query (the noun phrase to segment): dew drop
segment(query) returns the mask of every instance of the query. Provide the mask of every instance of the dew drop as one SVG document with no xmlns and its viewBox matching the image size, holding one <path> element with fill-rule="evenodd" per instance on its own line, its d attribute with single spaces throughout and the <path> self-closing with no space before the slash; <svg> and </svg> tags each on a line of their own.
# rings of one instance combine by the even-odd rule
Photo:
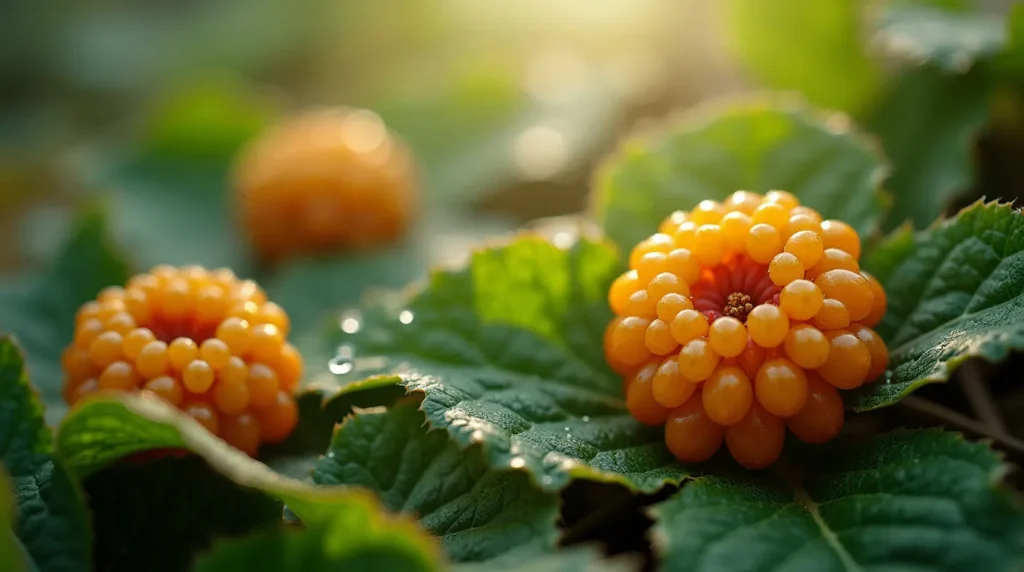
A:
<svg viewBox="0 0 1024 572">
<path fill-rule="evenodd" d="M 590 422 L 590 417 L 586 415 L 585 414 L 582 418 L 582 421 L 586 423 L 586 422 Z"/>
<path fill-rule="evenodd" d="M 350 334 L 355 334 L 361 329 L 362 323 L 362 318 L 361 313 L 357 310 L 349 310 L 342 313 L 339 319 L 339 325 L 343 332 Z"/>
<path fill-rule="evenodd" d="M 328 362 L 328 368 L 331 373 L 338 375 L 342 375 L 351 372 L 354 368 L 354 347 L 350 344 L 343 344 L 338 347 L 336 355 Z"/>
<path fill-rule="evenodd" d="M 403 324 L 410 324 L 414 319 L 414 313 L 409 310 L 403 310 L 399 315 L 399 321 Z"/>
<path fill-rule="evenodd" d="M 565 426 L 564 429 L 567 433 L 568 432 L 571 430 L 569 426 Z"/>
<path fill-rule="evenodd" d="M 510 462 L 510 467 L 515 469 L 521 468 L 525 466 L 525 459 L 521 457 L 515 457 Z"/>
<path fill-rule="evenodd" d="M 545 476 L 541 479 L 543 484 L 548 485 L 552 483 L 552 478 L 549 476 Z"/>
</svg>

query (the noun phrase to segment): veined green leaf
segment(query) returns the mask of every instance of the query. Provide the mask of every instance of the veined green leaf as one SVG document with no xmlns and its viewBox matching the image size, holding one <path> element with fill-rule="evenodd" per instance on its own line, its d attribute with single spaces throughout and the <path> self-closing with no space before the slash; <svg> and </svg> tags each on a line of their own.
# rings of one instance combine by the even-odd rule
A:
<svg viewBox="0 0 1024 572">
<path fill-rule="evenodd" d="M 60 356 L 65 347 L 73 340 L 75 315 L 80 305 L 93 298 L 105 286 L 124 283 L 129 275 L 124 261 L 112 247 L 108 238 L 106 218 L 102 210 L 94 209 L 82 214 L 64 249 L 52 266 L 39 274 L 0 290 L 0 313 L 3 317 L 2 329 L 17 336 L 26 351 L 29 371 L 46 404 L 46 419 L 52 423 L 58 422 L 67 409 L 61 394 L 63 379 Z"/>
<path fill-rule="evenodd" d="M 388 509 L 417 515 L 422 526 L 439 537 L 449 557 L 455 562 L 488 560 L 520 547 L 534 547 L 539 552 L 552 549 L 557 539 L 558 496 L 533 488 L 526 472 L 490 468 L 478 447 L 461 450 L 443 430 L 429 430 L 415 402 L 407 401 L 384 412 L 365 412 L 347 420 L 337 431 L 326 454 L 319 462 L 313 474 L 313 481 L 319 484 L 363 486 L 377 492 Z M 512 461 L 513 468 L 522 464 Z"/>
<path fill-rule="evenodd" d="M 141 394 L 116 394 L 100 396 L 83 401 L 64 420 L 58 429 L 56 440 L 59 453 L 80 476 L 86 477 L 134 453 L 165 449 L 184 449 L 199 455 L 216 471 L 241 486 L 258 490 L 284 502 L 304 520 L 315 520 L 328 513 L 330 509 L 323 496 L 338 493 L 319 489 L 276 473 L 208 432 L 196 421 L 156 396 Z"/>
<path fill-rule="evenodd" d="M 888 202 L 879 187 L 886 170 L 884 159 L 872 143 L 857 133 L 844 115 L 818 113 L 797 102 L 778 100 L 703 107 L 673 120 L 666 129 L 626 141 L 599 171 L 593 197 L 594 213 L 606 232 L 620 247 L 627 250 L 656 231 L 658 224 L 674 210 L 692 208 L 703 199 L 722 200 L 736 190 L 762 192 L 781 188 L 797 195 L 804 204 L 818 210 L 826 218 L 840 218 L 855 227 L 862 236 L 874 232 Z"/>
<path fill-rule="evenodd" d="M 327 518 L 308 525 L 303 529 L 278 527 L 243 539 L 221 541 L 207 554 L 199 558 L 194 569 L 198 572 L 244 572 L 298 570 L 306 571 L 359 570 L 430 572 L 443 569 L 435 545 L 410 522 L 390 519 L 380 514 L 378 504 L 367 495 L 353 493 L 333 504 L 331 513 Z"/>
<path fill-rule="evenodd" d="M 945 381 L 952 370 L 968 358 L 979 357 L 992 361 L 1004 359 L 1010 351 L 1024 348 L 1024 214 L 1007 204 L 977 202 L 957 215 L 916 234 L 904 228 L 896 232 L 865 261 L 865 268 L 879 279 L 888 294 L 888 311 L 878 330 L 889 346 L 891 372 L 886 382 L 865 387 L 856 407 L 862 411 L 891 404 L 924 384 Z"/>
<path fill-rule="evenodd" d="M 42 407 L 28 381 L 21 352 L 10 337 L 4 336 L 0 338 L 0 463 L 9 476 L 14 495 L 14 543 L 24 549 L 21 556 L 28 570 L 63 572 L 87 571 L 91 569 L 91 536 L 82 494 L 61 461 L 53 456 L 51 434 L 43 419 Z M 6 479 L 0 486 L 7 487 Z"/>
<path fill-rule="evenodd" d="M 650 492 L 687 475 L 665 448 L 661 431 L 637 424 L 624 408 L 620 381 L 603 363 L 602 334 L 611 316 L 606 300 L 607 287 L 620 269 L 615 251 L 605 244 L 583 239 L 565 250 L 536 237 L 522 236 L 506 244 L 477 251 L 465 269 L 434 273 L 427 287 L 400 308 L 370 308 L 360 316 L 347 318 L 330 339 L 353 357 L 336 381 L 341 384 L 370 377 L 376 385 L 390 380 L 425 395 L 422 407 L 431 426 L 445 429 L 463 448 L 478 443 L 489 466 L 524 468 L 544 490 L 558 490 L 574 476 L 613 481 Z M 325 369 L 318 378 L 335 377 Z"/>
<path fill-rule="evenodd" d="M 1024 560 L 1024 515 L 999 483 L 1007 468 L 986 445 L 964 442 L 959 435 L 936 430 L 890 432 L 859 445 L 836 444 L 815 452 L 814 467 L 789 479 L 701 477 L 686 485 L 679 493 L 654 509 L 656 548 L 663 558 L 663 569 L 670 572 L 728 570 L 737 572 L 767 570 L 805 571 L 906 570 L 1019 570 Z"/>
<path fill-rule="evenodd" d="M 144 462 L 119 462 L 85 478 L 83 483 L 92 519 L 95 569 L 111 572 L 176 572 L 187 569 L 197 555 L 208 549 L 218 538 L 238 536 L 281 523 L 282 503 L 257 491 L 241 487 L 212 469 L 200 457 L 170 457 Z"/>
</svg>

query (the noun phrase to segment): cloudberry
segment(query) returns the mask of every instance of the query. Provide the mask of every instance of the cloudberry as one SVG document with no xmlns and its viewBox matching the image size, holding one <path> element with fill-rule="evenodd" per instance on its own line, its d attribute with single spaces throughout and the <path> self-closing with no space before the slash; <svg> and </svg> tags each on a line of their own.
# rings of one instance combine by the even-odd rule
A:
<svg viewBox="0 0 1024 572">
<path fill-rule="evenodd" d="M 666 447 L 682 462 L 698 462 L 708 459 L 725 443 L 735 461 L 751 470 L 767 467 L 781 454 L 787 426 L 796 437 L 813 444 L 829 441 L 839 433 L 845 420 L 841 393 L 884 375 L 889 355 L 883 339 L 871 328 L 880 322 L 886 310 L 886 295 L 879 282 L 859 267 L 860 240 L 853 228 L 838 220 L 825 220 L 790 193 L 776 190 L 763 195 L 739 190 L 721 202 L 704 201 L 689 211 L 674 211 L 658 226 L 657 232 L 631 250 L 628 270 L 612 283 L 607 298 L 615 316 L 605 331 L 604 350 L 609 365 L 622 376 L 627 408 L 635 419 L 647 425 L 664 425 Z M 261 364 L 254 364 L 256 383 L 249 374 L 250 405 L 259 419 L 274 410 L 276 388 L 263 384 Z M 100 306 L 89 306 L 78 316 L 82 325 L 103 314 Z M 237 342 L 249 347 L 268 335 L 243 328 L 247 336 Z M 230 323 L 224 331 L 230 346 L 239 324 Z M 278 385 L 287 387 L 282 367 L 277 367 Z M 79 367 L 81 380 L 96 374 Z M 98 336 L 90 329 L 82 337 Z"/>
<path fill-rule="evenodd" d="M 367 110 L 340 109 L 308 112 L 273 126 L 241 150 L 232 179 L 241 219 L 252 243 L 261 256 L 269 260 L 391 241 L 401 235 L 410 223 L 417 197 L 417 189 L 411 155 L 404 144 L 389 131 L 377 115 Z"/>
<path fill-rule="evenodd" d="M 65 374 L 64 397 L 71 405 L 99 391 L 147 391 L 183 411 L 206 428 L 252 456 L 261 443 L 275 443 L 289 436 L 297 422 L 297 410 L 292 395 L 303 373 L 302 355 L 284 339 L 289 327 L 288 315 L 279 306 L 267 301 L 264 292 L 253 282 L 240 280 L 227 270 L 208 271 L 199 267 L 175 268 L 163 265 L 131 278 L 125 288 L 111 287 L 99 293 L 96 300 L 83 304 L 76 315 L 76 328 L 72 343 L 61 356 Z"/>
</svg>

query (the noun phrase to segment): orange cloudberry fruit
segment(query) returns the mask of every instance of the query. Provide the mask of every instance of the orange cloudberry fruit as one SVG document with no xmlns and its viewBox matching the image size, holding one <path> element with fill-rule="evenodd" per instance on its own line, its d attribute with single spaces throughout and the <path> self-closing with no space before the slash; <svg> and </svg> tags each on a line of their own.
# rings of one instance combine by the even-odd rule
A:
<svg viewBox="0 0 1024 572">
<path fill-rule="evenodd" d="M 789 252 L 783 252 L 773 257 L 769 267 L 769 276 L 776 285 L 783 287 L 792 282 L 804 278 L 804 267 L 799 259 L 793 254 Z"/>
<path fill-rule="evenodd" d="M 410 152 L 400 140 L 391 134 L 377 115 L 367 110 L 337 109 L 310 112 L 288 119 L 270 128 L 241 150 L 235 168 L 233 182 L 236 200 L 248 238 L 262 257 L 271 260 L 297 255 L 331 251 L 347 247 L 359 247 L 392 241 L 402 234 L 409 225 L 414 212 L 418 191 Z"/>
<path fill-rule="evenodd" d="M 771 413 L 780 417 L 788 417 L 797 413 L 803 405 L 807 396 L 807 384 L 805 371 L 795 363 L 785 358 L 777 358 L 766 361 L 761 367 L 756 376 L 754 386 L 758 402 Z"/>
<path fill-rule="evenodd" d="M 754 260 L 760 263 L 765 264 L 769 263 L 774 257 L 782 251 L 783 245 L 781 235 L 777 228 L 768 224 L 758 223 L 752 226 L 748 232 L 746 243 L 747 254 Z"/>
<path fill-rule="evenodd" d="M 267 301 L 265 293 L 253 282 L 239 279 L 228 270 L 209 271 L 197 266 L 179 268 L 160 266 L 130 279 L 126 288 L 112 287 L 99 292 L 97 299 L 83 304 L 76 315 L 76 329 L 70 345 L 63 351 L 61 362 L 66 376 L 62 393 L 70 405 L 100 391 L 147 392 L 182 410 L 212 432 L 252 455 L 261 443 L 278 442 L 286 438 L 297 422 L 298 411 L 292 396 L 303 374 L 303 359 L 295 347 L 285 341 L 290 319 L 280 306 Z"/>
<path fill-rule="evenodd" d="M 732 358 L 741 354 L 747 348 L 748 337 L 745 325 L 734 317 L 726 316 L 717 319 L 710 325 L 708 337 L 712 347 L 717 354 L 726 358 Z"/>
<path fill-rule="evenodd" d="M 828 359 L 817 371 L 827 382 L 840 389 L 853 389 L 863 384 L 871 366 L 871 353 L 866 344 L 859 338 L 847 330 L 833 330 L 825 332 L 830 341 L 830 350 Z"/>
<path fill-rule="evenodd" d="M 740 252 L 744 250 L 746 243 L 746 238 L 753 224 L 751 217 L 747 214 L 738 211 L 734 211 L 729 213 L 720 221 L 719 226 L 721 230 L 722 239 L 726 249 L 732 252 Z"/>
<path fill-rule="evenodd" d="M 801 279 L 789 283 L 781 290 L 779 307 L 792 319 L 801 321 L 813 318 L 819 311 L 823 303 L 824 297 L 816 283 Z"/>
<path fill-rule="evenodd" d="M 675 408 L 686 402 L 693 394 L 700 385 L 683 378 L 679 371 L 678 357 L 670 357 L 662 362 L 655 372 L 652 383 L 653 398 L 662 406 L 668 408 Z"/>
<path fill-rule="evenodd" d="M 694 396 L 681 406 L 669 412 L 665 421 L 665 443 L 671 453 L 679 460 L 692 463 L 706 461 L 720 448 L 724 435 L 724 428 L 712 420 L 705 411 L 700 394 Z"/>
<path fill-rule="evenodd" d="M 722 366 L 717 368 L 713 374 L 703 383 L 702 392 L 703 405 L 708 416 L 719 425 L 727 426 L 739 422 L 747 413 L 753 401 L 753 387 L 748 377 L 738 366 Z"/>
<path fill-rule="evenodd" d="M 671 236 L 678 227 L 678 226 L 687 221 L 688 213 L 682 210 L 677 210 L 672 213 L 662 221 L 658 228 L 659 233 Z"/>
<path fill-rule="evenodd" d="M 630 253 L 630 265 L 633 269 L 637 267 L 642 257 L 650 253 L 657 253 L 666 254 L 674 248 L 674 242 L 671 235 L 658 233 L 637 244 Z"/>
<path fill-rule="evenodd" d="M 633 417 L 641 423 L 648 425 L 661 425 L 667 417 L 669 410 L 663 406 L 655 399 L 653 383 L 657 372 L 658 362 L 652 362 L 647 364 L 633 375 L 628 387 L 626 398 L 627 409 Z"/>
<path fill-rule="evenodd" d="M 815 325 L 823 330 L 829 330 L 843 328 L 847 327 L 850 323 L 850 315 L 844 304 L 838 300 L 829 298 L 825 298 L 820 309 L 813 319 Z"/>
<path fill-rule="evenodd" d="M 699 338 L 690 341 L 683 346 L 679 353 L 677 359 L 682 377 L 692 382 L 699 382 L 708 378 L 718 365 L 721 359 L 705 338 Z"/>
<path fill-rule="evenodd" d="M 780 418 L 772 414 L 755 402 L 745 417 L 737 423 L 725 429 L 725 443 L 732 457 L 745 468 L 754 470 L 766 468 L 775 462 L 781 453 L 785 438 L 785 426 Z"/>
<path fill-rule="evenodd" d="M 861 321 L 865 326 L 873 328 L 881 322 L 885 314 L 887 307 L 887 297 L 884 290 L 878 280 L 868 273 L 861 271 L 861 275 L 867 280 L 873 296 L 873 300 L 871 309 L 868 314 Z"/>
<path fill-rule="evenodd" d="M 756 193 L 741 190 L 733 193 L 728 197 L 724 204 L 727 211 L 732 212 L 739 212 L 750 216 L 754 211 L 762 203 L 762 197 Z"/>
<path fill-rule="evenodd" d="M 804 405 L 797 414 L 786 419 L 786 424 L 790 431 L 801 440 L 808 443 L 824 443 L 835 437 L 841 430 L 844 420 L 844 406 L 838 391 L 815 373 L 809 372 L 807 376 L 808 395 Z"/>
<path fill-rule="evenodd" d="M 884 373 L 888 365 L 888 349 L 881 337 L 875 331 L 868 327 L 860 324 L 854 324 L 849 327 L 850 332 L 863 342 L 867 347 L 871 356 L 871 365 L 866 375 L 865 381 L 868 382 L 875 380 Z"/>
<path fill-rule="evenodd" d="M 814 282 L 821 290 L 825 297 L 835 299 L 843 303 L 850 315 L 851 321 L 858 321 L 866 317 L 873 307 L 874 299 L 869 283 L 861 274 L 847 270 L 838 269 L 828 271 L 818 276 Z"/>
<path fill-rule="evenodd" d="M 820 235 L 825 248 L 835 248 L 846 252 L 856 259 L 860 259 L 861 247 L 860 240 L 855 230 L 847 224 L 838 220 L 825 220 L 820 225 Z"/>
<path fill-rule="evenodd" d="M 651 320 L 633 316 L 629 316 L 622 319 L 611 333 L 609 344 L 609 359 L 627 365 L 639 365 L 648 359 L 652 353 L 645 344 L 646 332 Z"/>
<path fill-rule="evenodd" d="M 789 319 L 779 306 L 768 304 L 761 304 L 752 309 L 747 318 L 747 327 L 750 338 L 759 345 L 766 348 L 776 347 L 784 341 L 789 328 Z"/>
<path fill-rule="evenodd" d="M 816 278 L 823 273 L 831 270 L 842 269 L 856 272 L 860 268 L 856 259 L 846 252 L 835 248 L 826 248 L 823 252 L 821 257 L 817 263 L 806 271 L 806 277 L 811 280 Z"/>
<path fill-rule="evenodd" d="M 785 191 L 770 191 L 764 196 L 738 190 L 721 203 L 705 200 L 689 211 L 675 211 L 662 221 L 654 235 L 638 244 L 630 253 L 628 270 L 611 284 L 607 298 L 615 316 L 606 329 L 603 342 L 607 363 L 622 376 L 628 411 L 647 426 L 665 424 L 665 442 L 671 452 L 683 462 L 698 462 L 711 457 L 724 441 L 734 460 L 754 470 L 772 464 L 782 451 L 787 425 L 796 437 L 815 444 L 835 438 L 845 421 L 840 393 L 884 374 L 889 355 L 883 339 L 872 328 L 884 316 L 886 300 L 881 284 L 859 267 L 860 241 L 852 227 L 838 220 L 824 220 L 815 210 L 799 204 L 797 197 Z M 83 323 L 102 312 L 95 307 L 81 313 Z M 254 329 L 237 327 L 251 346 Z M 255 313 L 238 314 L 240 322 L 253 322 Z M 270 405 L 258 401 L 257 411 L 269 411 Z M 82 380 L 95 375 L 83 369 Z"/>
<path fill-rule="evenodd" d="M 818 328 L 805 324 L 799 324 L 789 330 L 784 345 L 786 356 L 792 361 L 804 369 L 815 369 L 822 366 L 827 361 L 830 349 L 830 342 L 825 335 Z"/>
<path fill-rule="evenodd" d="M 257 452 L 261 439 L 260 426 L 256 418 L 251 414 L 247 413 L 235 416 L 222 416 L 219 425 L 220 435 L 227 443 L 251 456 L 255 456 Z"/>
</svg>

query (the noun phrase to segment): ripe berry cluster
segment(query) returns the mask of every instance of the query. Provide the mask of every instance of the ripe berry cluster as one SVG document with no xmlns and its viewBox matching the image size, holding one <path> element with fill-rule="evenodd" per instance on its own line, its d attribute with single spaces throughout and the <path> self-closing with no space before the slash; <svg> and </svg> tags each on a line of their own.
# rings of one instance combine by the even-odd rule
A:
<svg viewBox="0 0 1024 572">
<path fill-rule="evenodd" d="M 690 212 L 676 211 L 661 223 L 657 233 L 640 243 L 630 252 L 629 270 L 616 279 L 609 290 L 609 302 L 616 316 L 605 331 L 604 348 L 609 365 L 622 375 L 630 414 L 645 425 L 665 425 L 665 442 L 675 456 L 686 463 L 709 459 L 724 442 L 735 460 L 748 468 L 763 468 L 773 463 L 782 451 L 786 428 L 804 442 L 823 443 L 838 435 L 844 420 L 843 403 L 837 390 L 851 390 L 882 375 L 889 361 L 887 347 L 874 329 L 886 310 L 886 295 L 877 281 L 859 268 L 860 241 L 854 229 L 839 220 L 826 220 L 785 191 L 770 191 L 765 196 L 738 190 L 724 202 L 704 201 Z"/>
<path fill-rule="evenodd" d="M 260 443 L 278 443 L 289 435 L 297 423 L 297 408 L 292 396 L 302 374 L 303 364 L 299 351 L 285 341 L 289 328 L 289 317 L 278 305 L 267 301 L 265 293 L 253 282 L 240 280 L 228 269 L 209 271 L 199 267 L 176 268 L 161 265 L 148 272 L 131 277 L 125 288 L 114 286 L 102 290 L 95 300 L 83 304 L 77 313 L 74 339 L 63 353 L 62 362 L 65 373 L 64 398 L 70 405 L 97 391 L 146 391 L 156 395 L 190 415 L 212 433 L 250 455 L 255 455 Z"/>
<path fill-rule="evenodd" d="M 240 215 L 253 246 L 265 260 L 271 261 L 299 254 L 327 252 L 341 248 L 375 244 L 397 238 L 408 225 L 414 208 L 416 187 L 411 155 L 402 142 L 390 134 L 380 118 L 370 111 L 341 109 L 310 112 L 284 121 L 257 138 L 241 152 L 235 172 L 234 183 Z"/>
</svg>

